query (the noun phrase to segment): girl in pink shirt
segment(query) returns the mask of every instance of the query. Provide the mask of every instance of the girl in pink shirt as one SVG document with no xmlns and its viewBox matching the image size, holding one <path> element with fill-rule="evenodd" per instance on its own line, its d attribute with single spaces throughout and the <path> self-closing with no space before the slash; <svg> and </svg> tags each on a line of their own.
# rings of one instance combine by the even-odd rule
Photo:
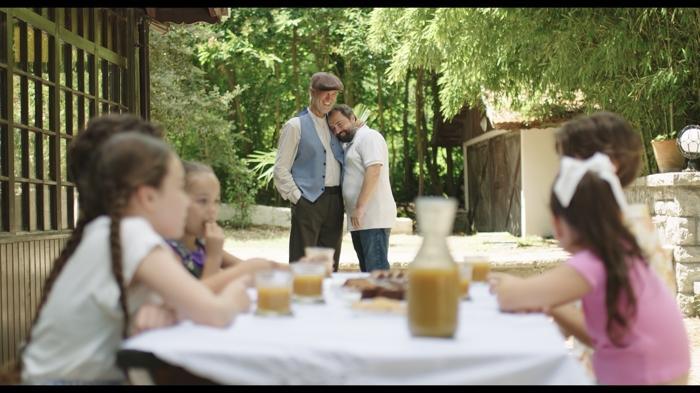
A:
<svg viewBox="0 0 700 393">
<path fill-rule="evenodd" d="M 501 309 L 505 311 L 528 311 L 539 310 L 548 312 L 563 329 L 594 349 L 593 368 L 599 384 L 686 384 L 690 365 L 689 344 L 681 313 L 673 295 L 644 259 L 636 240 L 623 223 L 622 212 L 627 206 L 615 169 L 607 155 L 597 153 L 586 161 L 563 156 L 558 177 L 555 181 L 550 199 L 555 235 L 564 249 L 574 255 L 567 263 L 540 275 L 524 279 L 501 273 L 491 273 L 490 278 L 491 289 L 496 295 Z M 572 303 L 580 299 L 582 303 L 582 311 Z"/>
</svg>

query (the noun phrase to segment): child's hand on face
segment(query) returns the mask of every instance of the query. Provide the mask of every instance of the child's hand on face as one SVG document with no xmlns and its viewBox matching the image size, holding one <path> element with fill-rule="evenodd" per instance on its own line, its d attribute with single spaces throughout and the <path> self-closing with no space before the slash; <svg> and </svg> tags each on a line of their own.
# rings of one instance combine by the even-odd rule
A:
<svg viewBox="0 0 700 393">
<path fill-rule="evenodd" d="M 222 255 L 224 242 L 225 237 L 223 229 L 214 221 L 211 222 L 206 222 L 205 224 L 204 237 L 207 255 Z"/>
</svg>

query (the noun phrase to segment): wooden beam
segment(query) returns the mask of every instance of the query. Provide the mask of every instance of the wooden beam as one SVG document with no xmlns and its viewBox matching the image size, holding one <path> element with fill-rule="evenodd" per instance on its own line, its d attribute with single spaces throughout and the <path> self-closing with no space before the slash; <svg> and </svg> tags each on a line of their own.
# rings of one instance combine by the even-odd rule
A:
<svg viewBox="0 0 700 393">
<path fill-rule="evenodd" d="M 137 29 L 135 15 L 133 9 L 128 9 L 127 13 L 126 34 L 126 39 L 127 61 L 128 67 L 125 71 L 125 76 L 127 79 L 127 102 L 125 103 L 128 107 L 129 112 L 134 113 L 138 113 L 135 96 L 137 86 L 138 70 L 136 66 L 136 51 L 138 50 L 136 42 L 136 34 L 135 29 Z"/>
<path fill-rule="evenodd" d="M 467 147 L 484 141 L 492 138 L 509 132 L 508 130 L 491 130 L 474 138 L 470 139 L 464 143 L 464 146 Z"/>
<path fill-rule="evenodd" d="M 62 40 L 69 44 L 93 54 L 98 53 L 100 57 L 105 59 L 122 67 L 127 67 L 125 59 L 115 51 L 99 45 L 96 34 L 94 43 L 65 28 L 61 25 L 57 23 L 55 24 L 48 19 L 41 16 L 27 9 L 16 8 L 15 11 L 15 16 L 24 21 L 47 32 L 55 32 L 56 36 L 60 36 Z M 57 9 L 57 15 L 59 10 Z"/>
<path fill-rule="evenodd" d="M 56 184 L 54 193 L 50 193 L 51 197 L 51 202 L 54 208 L 51 218 L 52 229 L 61 230 L 62 209 L 61 164 L 60 110 L 60 96 L 61 92 L 58 87 L 60 79 L 59 74 L 62 61 L 61 50 L 61 44 L 59 39 L 64 22 L 65 12 L 63 8 L 56 9 L 56 22 L 54 28 L 54 39 L 53 46 L 49 48 L 49 79 L 54 81 L 56 84 L 53 89 L 53 95 L 50 95 L 49 105 L 52 110 L 50 110 L 50 129 L 56 131 L 56 135 L 52 139 L 54 140 L 53 149 L 54 159 L 52 164 L 55 168 L 55 178 Z M 51 52 L 53 52 L 53 65 L 51 59 L 52 59 Z"/>
<path fill-rule="evenodd" d="M 140 116 L 146 120 L 150 120 L 150 83 L 149 36 L 149 29 L 150 19 L 143 17 L 139 26 L 139 57 L 138 61 L 140 71 L 138 96 L 139 100 Z"/>
<path fill-rule="evenodd" d="M 3 211 L 4 227 L 11 233 L 16 232 L 17 223 L 15 222 L 14 183 L 15 179 L 14 170 L 14 109 L 14 105 L 6 105 L 7 117 L 7 145 L 4 146 L 7 169 L 8 182 L 4 194 L 7 198 L 4 204 L 8 211 Z M 12 103 L 14 99 L 14 88 L 13 77 L 15 65 L 13 52 L 14 36 L 13 9 L 5 8 L 3 10 L 6 16 L 5 30 L 6 28 L 5 56 L 7 60 L 5 103 Z"/>
</svg>

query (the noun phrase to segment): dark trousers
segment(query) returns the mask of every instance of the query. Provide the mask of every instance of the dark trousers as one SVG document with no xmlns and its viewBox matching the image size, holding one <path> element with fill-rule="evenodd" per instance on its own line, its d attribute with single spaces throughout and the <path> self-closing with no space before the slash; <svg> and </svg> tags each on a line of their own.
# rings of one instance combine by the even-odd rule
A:
<svg viewBox="0 0 700 393">
<path fill-rule="evenodd" d="M 339 259 L 341 248 L 343 229 L 344 208 L 340 187 L 327 187 L 322 195 L 313 203 L 307 200 L 302 196 L 296 204 L 291 206 L 291 227 L 289 247 L 289 262 L 296 262 L 305 255 L 305 247 L 313 246 L 320 247 L 327 247 L 335 249 L 334 258 L 334 271 L 338 270 Z"/>
</svg>

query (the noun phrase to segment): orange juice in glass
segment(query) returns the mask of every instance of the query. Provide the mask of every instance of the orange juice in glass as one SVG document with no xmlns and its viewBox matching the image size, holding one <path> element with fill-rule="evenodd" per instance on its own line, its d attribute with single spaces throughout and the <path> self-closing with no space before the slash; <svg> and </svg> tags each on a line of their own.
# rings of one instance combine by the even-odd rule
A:
<svg viewBox="0 0 700 393">
<path fill-rule="evenodd" d="M 460 295 L 462 299 L 469 299 L 469 292 L 470 282 L 472 281 L 473 265 L 465 263 L 458 264 L 459 268 L 459 276 L 460 282 L 459 280 Z"/>
<path fill-rule="evenodd" d="M 290 271 L 276 270 L 257 272 L 255 275 L 255 283 L 257 291 L 257 302 L 256 315 L 273 316 L 291 315 L 292 275 Z"/>
<path fill-rule="evenodd" d="M 487 282 L 487 277 L 490 271 L 490 263 L 488 255 L 470 255 L 464 257 L 464 263 L 468 264 L 472 266 L 472 281 L 477 282 Z"/>
<path fill-rule="evenodd" d="M 326 271 L 326 266 L 317 262 L 305 261 L 292 263 L 291 267 L 293 274 L 293 289 L 294 299 L 301 302 L 312 303 L 322 303 L 324 299 L 323 296 L 323 282 Z"/>
</svg>

